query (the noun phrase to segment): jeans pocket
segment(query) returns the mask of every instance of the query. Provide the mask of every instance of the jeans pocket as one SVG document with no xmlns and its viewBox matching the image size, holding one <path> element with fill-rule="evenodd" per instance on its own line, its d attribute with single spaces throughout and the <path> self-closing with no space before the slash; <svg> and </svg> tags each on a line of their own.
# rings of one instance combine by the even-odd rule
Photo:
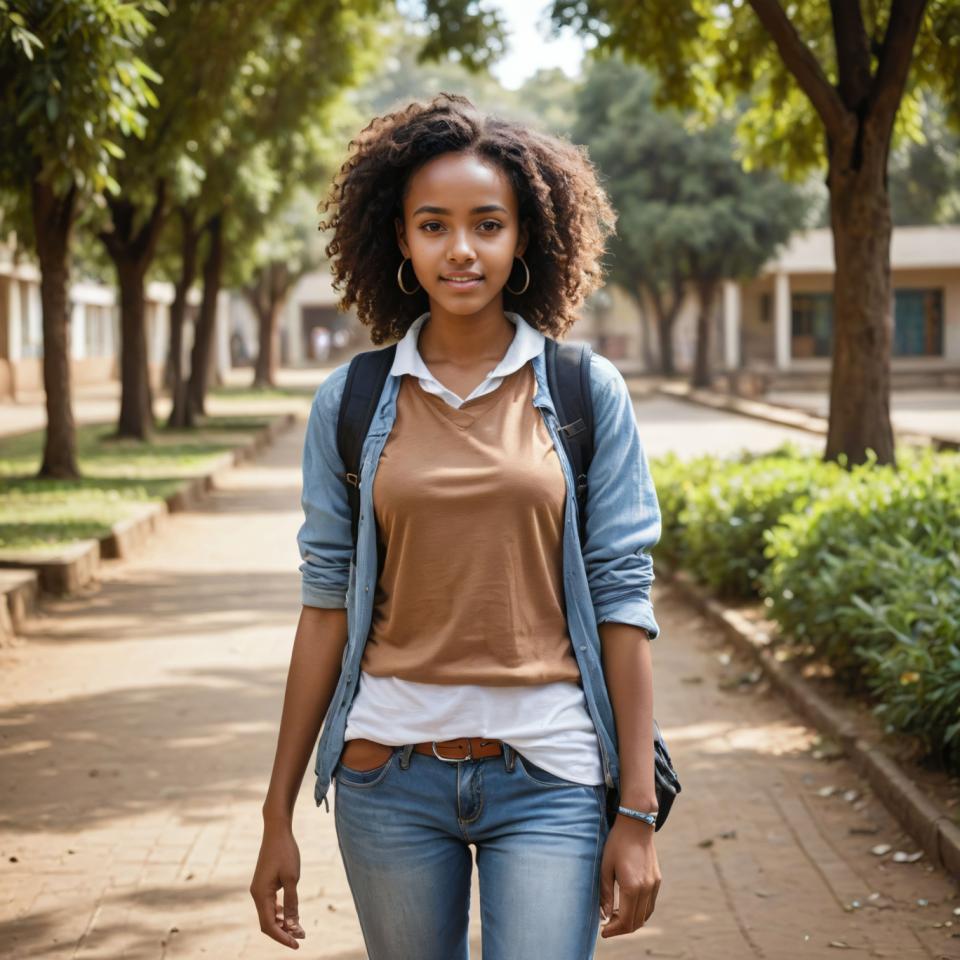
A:
<svg viewBox="0 0 960 960">
<path fill-rule="evenodd" d="M 333 775 L 339 784 L 360 788 L 367 788 L 375 786 L 382 781 L 392 766 L 400 748 L 396 748 L 383 763 L 371 769 L 362 771 L 348 767 L 341 761 L 337 763 Z"/>
<path fill-rule="evenodd" d="M 577 787 L 582 788 L 587 785 L 567 779 L 555 774 L 536 764 L 518 752 L 517 757 L 517 765 L 526 778 L 539 786 L 550 787 Z"/>
</svg>

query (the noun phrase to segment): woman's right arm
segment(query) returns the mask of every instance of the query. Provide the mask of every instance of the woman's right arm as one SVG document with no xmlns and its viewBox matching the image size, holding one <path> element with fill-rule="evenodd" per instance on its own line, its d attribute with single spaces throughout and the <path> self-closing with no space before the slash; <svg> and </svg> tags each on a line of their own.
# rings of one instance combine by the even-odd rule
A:
<svg viewBox="0 0 960 960">
<path fill-rule="evenodd" d="M 304 773 L 339 678 L 342 656 L 347 638 L 347 612 L 345 608 L 323 608 L 303 606 L 295 636 L 287 678 L 274 763 L 263 807 L 263 839 L 250 890 L 258 911 L 261 931 L 282 944 L 297 949 L 305 933 L 299 921 L 296 887 L 300 872 L 299 852 L 292 831 L 293 811 Z M 277 892 L 283 888 L 282 911 L 277 901 Z"/>
<path fill-rule="evenodd" d="M 300 872 L 299 852 L 292 831 L 292 813 L 306 767 L 338 682 L 348 635 L 347 597 L 351 562 L 354 551 L 351 516 L 344 478 L 345 469 L 337 446 L 337 424 L 340 399 L 350 362 L 337 367 L 317 389 L 306 426 L 302 460 L 302 506 L 305 519 L 296 537 L 301 557 L 301 610 L 289 666 L 273 769 L 262 810 L 264 821 L 263 840 L 250 891 L 256 903 L 262 932 L 295 950 L 304 933 L 299 923 L 296 887 Z M 284 890 L 282 912 L 277 903 L 277 891 Z"/>
</svg>

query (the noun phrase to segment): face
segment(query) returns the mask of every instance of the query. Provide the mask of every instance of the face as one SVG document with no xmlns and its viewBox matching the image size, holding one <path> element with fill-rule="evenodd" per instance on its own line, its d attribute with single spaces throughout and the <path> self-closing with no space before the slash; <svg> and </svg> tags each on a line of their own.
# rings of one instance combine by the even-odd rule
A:
<svg viewBox="0 0 960 960">
<path fill-rule="evenodd" d="M 410 257 L 417 280 L 429 296 L 431 312 L 441 309 L 456 315 L 472 315 L 495 301 L 502 303 L 502 291 L 514 265 L 514 258 L 522 255 L 527 245 L 527 230 L 519 224 L 518 201 L 512 185 L 500 168 L 471 154 L 453 152 L 434 157 L 411 175 L 403 203 L 404 220 L 396 219 L 397 240 L 404 257 Z M 409 289 L 414 285 L 408 264 L 404 269 L 404 285 Z M 457 273 L 475 275 L 462 283 L 451 278 Z"/>
</svg>

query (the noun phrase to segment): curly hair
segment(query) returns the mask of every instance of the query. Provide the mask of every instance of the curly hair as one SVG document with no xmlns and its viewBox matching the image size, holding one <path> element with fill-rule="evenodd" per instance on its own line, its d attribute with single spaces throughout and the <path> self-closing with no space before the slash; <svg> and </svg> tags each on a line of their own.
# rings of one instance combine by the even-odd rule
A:
<svg viewBox="0 0 960 960">
<path fill-rule="evenodd" d="M 413 101 L 398 111 L 374 118 L 347 147 L 357 147 L 343 164 L 321 209 L 337 208 L 330 220 L 321 220 L 319 230 L 334 230 L 325 251 L 332 264 L 334 290 L 343 291 L 338 305 L 345 311 L 355 304 L 360 322 L 370 326 L 373 344 L 403 337 L 412 322 L 429 308 L 428 295 L 421 289 L 413 296 L 402 293 L 394 279 L 403 259 L 394 230 L 394 216 L 403 219 L 403 198 L 410 175 L 429 159 L 448 152 L 468 151 L 500 166 L 517 192 L 520 222 L 529 225 L 529 239 L 525 255 L 531 281 L 523 294 L 516 295 L 503 288 L 504 309 L 520 313 L 530 325 L 558 339 L 577 321 L 577 308 L 587 296 L 603 284 L 604 241 L 614 230 L 616 215 L 584 146 L 481 112 L 463 95 L 440 93 L 428 102 Z"/>
</svg>

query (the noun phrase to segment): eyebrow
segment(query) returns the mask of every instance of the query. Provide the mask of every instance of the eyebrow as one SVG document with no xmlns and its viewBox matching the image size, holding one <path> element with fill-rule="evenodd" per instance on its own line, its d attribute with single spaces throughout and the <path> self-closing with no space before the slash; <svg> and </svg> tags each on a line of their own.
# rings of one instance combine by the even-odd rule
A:
<svg viewBox="0 0 960 960">
<path fill-rule="evenodd" d="M 422 205 L 413 212 L 414 216 L 420 213 L 448 214 L 452 213 L 449 209 L 441 207 L 429 205 Z M 473 208 L 470 212 L 472 214 L 487 213 L 496 211 L 509 212 L 506 208 L 498 204 L 489 204 Z"/>
</svg>

